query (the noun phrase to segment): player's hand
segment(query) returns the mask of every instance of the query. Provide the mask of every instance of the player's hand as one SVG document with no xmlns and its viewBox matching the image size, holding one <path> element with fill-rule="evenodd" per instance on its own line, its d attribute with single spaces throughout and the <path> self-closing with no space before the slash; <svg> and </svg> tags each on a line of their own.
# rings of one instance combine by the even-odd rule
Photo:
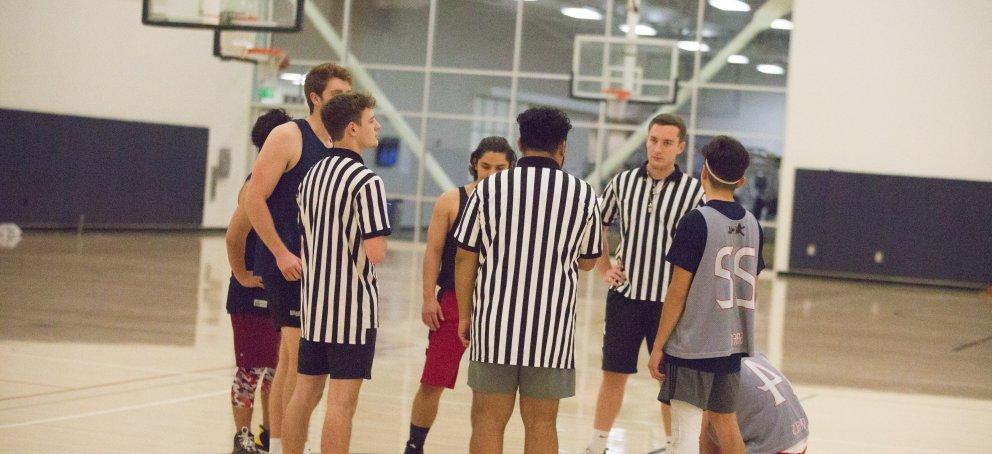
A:
<svg viewBox="0 0 992 454">
<path fill-rule="evenodd" d="M 302 262 L 300 258 L 288 251 L 286 251 L 276 256 L 277 265 L 286 281 L 295 281 L 300 280 L 302 273 Z"/>
<path fill-rule="evenodd" d="M 246 288 L 264 288 L 261 278 L 258 276 L 254 275 L 252 271 L 249 270 L 245 273 L 235 273 L 235 278 L 239 284 Z"/>
<path fill-rule="evenodd" d="M 665 375 L 661 371 L 664 359 L 663 349 L 659 348 L 655 348 L 651 353 L 648 365 L 649 370 L 652 377 L 659 381 L 664 381 Z"/>
<path fill-rule="evenodd" d="M 468 348 L 470 344 L 470 339 L 471 319 L 460 319 L 459 322 L 458 331 L 459 337 L 464 347 Z"/>
<path fill-rule="evenodd" d="M 443 314 L 441 307 L 437 300 L 433 296 L 424 300 L 422 308 L 422 322 L 432 331 L 437 331 L 440 326 L 440 322 L 445 320 Z"/>
<path fill-rule="evenodd" d="M 603 276 L 603 281 L 612 287 L 616 287 L 622 285 L 626 280 L 626 276 L 623 270 L 622 264 L 616 262 Z"/>
</svg>

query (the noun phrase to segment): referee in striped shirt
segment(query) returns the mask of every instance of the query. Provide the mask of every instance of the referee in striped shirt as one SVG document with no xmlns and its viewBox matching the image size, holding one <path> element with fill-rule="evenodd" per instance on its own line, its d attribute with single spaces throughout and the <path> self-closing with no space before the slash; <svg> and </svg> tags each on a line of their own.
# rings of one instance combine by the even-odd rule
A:
<svg viewBox="0 0 992 454">
<path fill-rule="evenodd" d="M 699 181 L 680 170 L 674 161 L 685 149 L 686 126 L 679 117 L 663 113 L 650 121 L 646 144 L 647 160 L 641 167 L 619 173 L 607 185 L 602 196 L 604 250 L 609 251 L 606 232 L 608 226 L 619 220 L 621 239 L 616 251 L 617 263 L 612 262 L 607 253 L 597 262 L 597 270 L 610 287 L 607 297 L 602 359 L 603 380 L 600 387 L 594 421 L 594 430 L 586 452 L 592 454 L 601 454 L 605 451 L 609 432 L 621 408 L 627 379 L 637 371 L 638 352 L 645 341 L 649 353 L 654 341 L 663 302 L 672 274 L 672 265 L 664 260 L 681 216 L 703 203 L 703 190 Z M 669 406 L 662 404 L 662 413 L 666 434 L 671 437 L 671 419 Z"/>
<path fill-rule="evenodd" d="M 556 422 L 559 399 L 575 395 L 574 350 L 575 306 L 578 269 L 590 271 L 601 253 L 600 214 L 596 195 L 589 184 L 561 170 L 570 123 L 566 115 L 557 109 L 541 107 L 527 110 L 517 117 L 520 132 L 519 145 L 523 155 L 515 168 L 495 174 L 479 182 L 464 211 L 454 236 L 461 247 L 456 256 L 455 279 L 459 311 L 459 335 L 470 350 L 468 385 L 473 389 L 471 453 L 501 452 L 505 425 L 512 414 L 518 389 L 520 394 L 520 410 L 525 429 L 524 453 L 558 453 Z"/>
<path fill-rule="evenodd" d="M 351 424 L 363 379 L 370 379 L 378 324 L 378 285 L 374 269 L 386 256 L 386 237 L 390 234 L 383 180 L 363 164 L 362 151 L 377 146 L 381 127 L 374 115 L 375 100 L 366 94 L 340 94 L 326 103 L 321 112 L 321 118 L 335 145 L 324 158 L 311 168 L 300 184 L 297 200 L 300 210 L 302 265 L 301 338 L 299 352 L 299 379 L 287 411 L 284 444 L 286 454 L 302 453 L 311 413 L 320 400 L 328 375 L 330 384 L 320 453 L 347 453 L 351 434 Z"/>
</svg>

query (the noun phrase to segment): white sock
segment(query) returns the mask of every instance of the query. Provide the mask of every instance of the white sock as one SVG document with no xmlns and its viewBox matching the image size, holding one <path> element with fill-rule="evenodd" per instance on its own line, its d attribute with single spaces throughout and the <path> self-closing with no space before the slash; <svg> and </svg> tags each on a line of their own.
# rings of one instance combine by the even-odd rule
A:
<svg viewBox="0 0 992 454">
<path fill-rule="evenodd" d="M 595 454 L 602 454 L 607 447 L 608 440 L 609 436 L 609 431 L 596 430 L 594 429 L 593 435 L 587 447 L 588 450 Z"/>
<path fill-rule="evenodd" d="M 283 454 L 281 439 L 277 438 L 270 438 L 269 449 L 269 454 Z"/>
</svg>

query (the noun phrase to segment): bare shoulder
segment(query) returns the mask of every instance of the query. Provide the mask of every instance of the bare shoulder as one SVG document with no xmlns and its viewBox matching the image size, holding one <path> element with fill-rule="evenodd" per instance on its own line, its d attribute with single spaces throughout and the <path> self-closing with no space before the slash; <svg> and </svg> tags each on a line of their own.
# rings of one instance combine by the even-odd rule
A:
<svg viewBox="0 0 992 454">
<path fill-rule="evenodd" d="M 459 192 L 459 188 L 454 188 L 456 189 L 449 190 L 443 193 L 437 200 L 435 209 L 440 209 L 447 215 L 454 213 L 456 214 L 459 204 L 460 199 Z"/>
</svg>

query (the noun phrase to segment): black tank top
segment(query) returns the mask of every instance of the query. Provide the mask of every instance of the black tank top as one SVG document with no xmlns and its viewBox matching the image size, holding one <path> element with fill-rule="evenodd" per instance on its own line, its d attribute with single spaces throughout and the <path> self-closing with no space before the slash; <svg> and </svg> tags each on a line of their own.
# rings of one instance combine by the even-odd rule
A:
<svg viewBox="0 0 992 454">
<path fill-rule="evenodd" d="M 266 202 L 272 217 L 275 229 L 285 246 L 295 255 L 300 256 L 300 242 L 301 232 L 298 221 L 299 209 L 296 199 L 298 188 L 304 176 L 316 163 L 328 155 L 330 148 L 326 147 L 317 136 L 306 119 L 293 120 L 301 131 L 302 139 L 302 148 L 299 161 L 290 171 L 283 174 Z M 258 241 L 256 258 L 257 264 L 256 275 L 277 276 L 282 275 L 272 254 L 262 241 Z"/>
<path fill-rule="evenodd" d="M 235 314 L 252 314 L 263 315 L 268 314 L 266 299 L 262 288 L 245 288 L 231 275 L 229 283 L 228 296 L 226 304 L 226 309 L 228 313 Z M 245 261 L 246 269 L 255 271 L 255 261 L 256 249 L 261 242 L 255 232 L 252 229 L 247 236 L 245 248 Z"/>
<path fill-rule="evenodd" d="M 437 285 L 441 287 L 441 291 L 450 290 L 454 290 L 455 286 L 454 279 L 454 272 L 455 258 L 457 250 L 457 242 L 454 237 L 454 232 L 461 219 L 463 211 L 467 202 L 468 195 L 464 187 L 459 187 L 459 206 L 458 213 L 451 227 L 447 233 L 442 255 L 441 266 L 437 281 Z"/>
</svg>

